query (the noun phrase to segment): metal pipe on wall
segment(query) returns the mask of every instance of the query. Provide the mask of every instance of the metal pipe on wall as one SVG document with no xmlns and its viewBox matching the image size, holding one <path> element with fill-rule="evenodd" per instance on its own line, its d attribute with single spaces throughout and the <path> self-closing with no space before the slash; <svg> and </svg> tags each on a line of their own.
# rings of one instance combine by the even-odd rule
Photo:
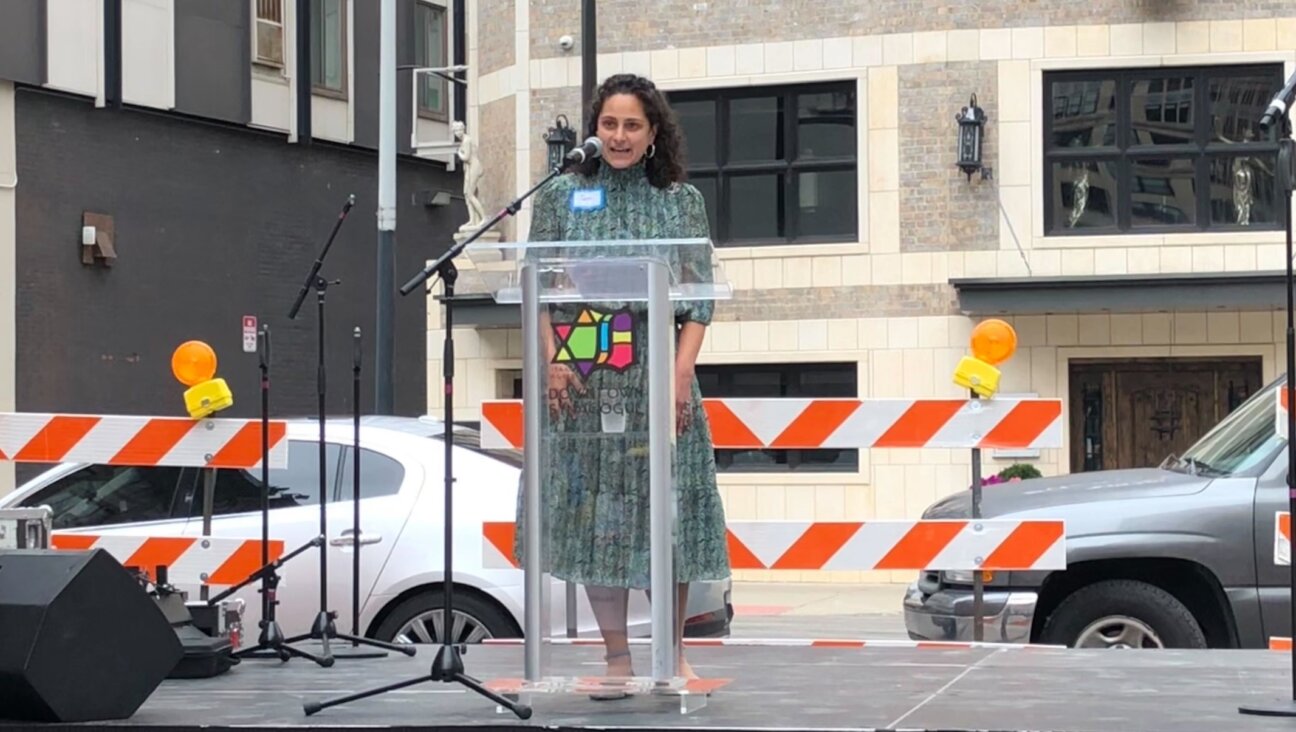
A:
<svg viewBox="0 0 1296 732">
<path fill-rule="evenodd" d="M 312 138 L 312 110 L 313 78 L 311 58 L 311 0 L 297 0 L 295 32 L 296 40 L 296 61 L 295 65 L 296 83 L 296 125 L 297 143 L 305 145 L 310 143 Z"/>
<path fill-rule="evenodd" d="M 579 139 L 583 139 L 589 129 L 588 111 L 592 102 L 597 81 L 597 47 L 596 36 L 597 30 L 595 0 L 582 0 L 581 31 L 582 66 L 582 88 L 581 131 Z"/>
<path fill-rule="evenodd" d="M 381 0 L 380 15 L 379 132 L 379 183 L 377 220 L 378 226 L 375 349 L 375 385 L 374 414 L 394 414 L 393 380 L 394 360 L 395 260 L 397 131 L 396 50 L 396 0 Z"/>
</svg>

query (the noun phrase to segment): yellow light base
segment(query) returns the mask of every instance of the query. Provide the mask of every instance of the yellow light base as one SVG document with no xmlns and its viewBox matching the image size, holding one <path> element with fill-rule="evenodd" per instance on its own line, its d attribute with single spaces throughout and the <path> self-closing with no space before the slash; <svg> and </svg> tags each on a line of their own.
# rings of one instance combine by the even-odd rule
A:
<svg viewBox="0 0 1296 732">
<path fill-rule="evenodd" d="M 1000 371 L 993 366 L 972 356 L 964 356 L 960 361 L 954 372 L 954 383 L 962 387 L 972 390 L 982 397 L 987 398 L 991 397 L 998 391 L 1000 379 Z"/>
<path fill-rule="evenodd" d="M 184 400 L 187 411 L 191 418 L 198 419 L 208 416 L 218 411 L 228 408 L 233 405 L 233 398 L 232 393 L 225 380 L 219 378 L 202 382 L 186 390 L 184 394 Z"/>
</svg>

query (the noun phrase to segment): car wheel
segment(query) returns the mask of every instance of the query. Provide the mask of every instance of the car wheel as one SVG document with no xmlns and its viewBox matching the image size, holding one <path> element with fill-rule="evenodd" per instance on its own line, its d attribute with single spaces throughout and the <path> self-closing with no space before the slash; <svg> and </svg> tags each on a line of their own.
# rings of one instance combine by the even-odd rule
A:
<svg viewBox="0 0 1296 732">
<path fill-rule="evenodd" d="M 1041 642 L 1079 648 L 1207 648 L 1207 643 L 1203 631 L 1191 612 L 1174 596 L 1151 584 L 1130 580 L 1107 580 L 1085 586 L 1065 598 L 1048 618 L 1041 634 Z"/>
<path fill-rule="evenodd" d="M 441 592 L 424 591 L 406 599 L 394 608 L 376 629 L 375 636 L 380 640 L 397 643 L 428 644 L 440 644 L 447 631 L 447 624 L 444 620 L 444 596 Z M 515 623 L 496 607 L 476 596 L 456 591 L 453 600 L 452 621 L 449 625 L 450 642 L 457 644 L 478 643 L 487 639 L 521 637 Z"/>
</svg>

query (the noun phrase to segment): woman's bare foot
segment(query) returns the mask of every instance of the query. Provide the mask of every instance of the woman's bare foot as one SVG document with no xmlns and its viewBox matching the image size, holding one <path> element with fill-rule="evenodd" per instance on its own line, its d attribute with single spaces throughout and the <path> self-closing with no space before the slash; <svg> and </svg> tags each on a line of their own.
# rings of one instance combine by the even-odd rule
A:
<svg viewBox="0 0 1296 732">
<path fill-rule="evenodd" d="M 677 670 L 678 676 L 688 680 L 695 680 L 700 678 L 693 669 L 686 658 L 682 656 L 678 659 Z"/>
<path fill-rule="evenodd" d="M 629 678 L 634 676 L 632 658 L 628 650 L 623 652 L 613 653 L 606 656 L 607 665 L 607 676 L 611 678 Z"/>
<path fill-rule="evenodd" d="M 607 662 L 607 680 L 598 685 L 606 688 L 606 690 L 592 692 L 589 697 L 596 701 L 605 701 L 623 699 L 627 697 L 628 693 L 624 687 L 626 680 L 633 677 L 632 659 L 629 650 L 609 654 L 604 658 Z"/>
</svg>

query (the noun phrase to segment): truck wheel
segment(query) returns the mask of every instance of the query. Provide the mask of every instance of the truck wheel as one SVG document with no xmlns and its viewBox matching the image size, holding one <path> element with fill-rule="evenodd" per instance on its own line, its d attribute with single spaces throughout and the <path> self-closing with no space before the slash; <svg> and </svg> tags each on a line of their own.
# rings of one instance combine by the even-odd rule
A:
<svg viewBox="0 0 1296 732">
<path fill-rule="evenodd" d="M 1041 634 L 1041 642 L 1079 648 L 1208 648 L 1202 629 L 1190 611 L 1172 595 L 1151 584 L 1132 580 L 1107 580 L 1085 586 L 1066 597 L 1048 618 Z"/>
</svg>

